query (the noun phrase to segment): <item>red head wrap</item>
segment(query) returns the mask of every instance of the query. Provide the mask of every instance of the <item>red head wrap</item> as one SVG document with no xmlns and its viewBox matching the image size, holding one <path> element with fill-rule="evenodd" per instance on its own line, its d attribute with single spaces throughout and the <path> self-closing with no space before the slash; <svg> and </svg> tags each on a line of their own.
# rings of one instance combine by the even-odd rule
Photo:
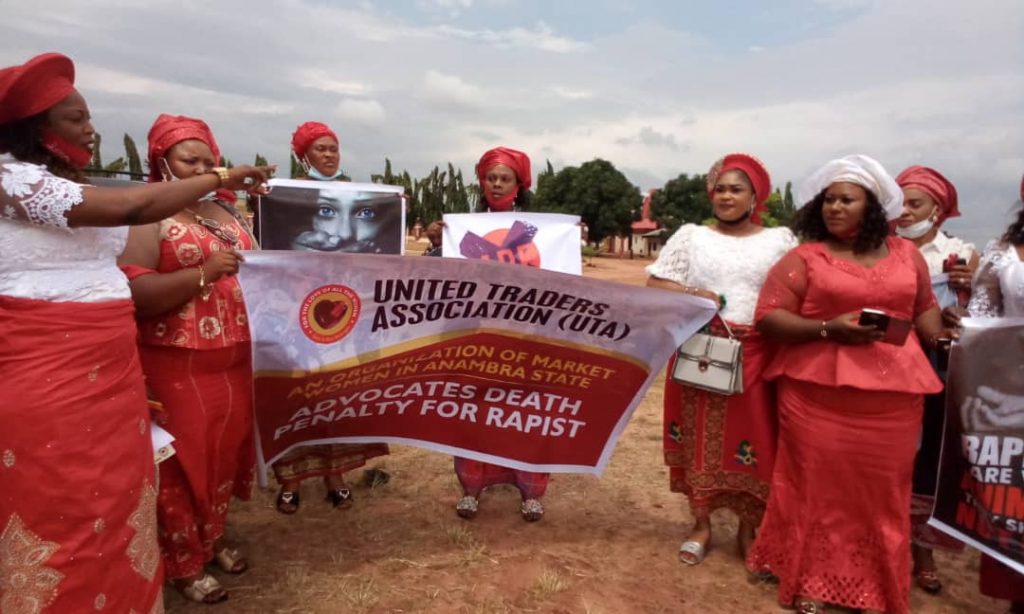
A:
<svg viewBox="0 0 1024 614">
<path fill-rule="evenodd" d="M 199 140 L 208 146 L 212 152 L 215 164 L 220 165 L 221 154 L 218 146 L 209 127 L 204 121 L 186 116 L 173 116 L 165 114 L 161 114 L 154 123 L 148 134 L 148 146 L 149 182 L 157 182 L 162 180 L 158 159 L 166 156 L 167 152 L 178 143 L 188 140 Z M 224 202 L 234 203 L 236 199 L 235 193 L 223 188 L 216 191 L 218 195 Z"/>
<path fill-rule="evenodd" d="M 532 184 L 532 177 L 529 158 L 524 152 L 504 147 L 496 147 L 483 154 L 476 166 L 476 172 L 479 183 L 484 189 L 485 197 L 491 207 L 496 209 L 509 208 L 521 189 L 529 189 Z M 507 202 L 498 203 L 493 201 L 487 193 L 485 182 L 487 172 L 496 165 L 504 165 L 512 169 L 516 174 L 518 185 L 517 189 L 513 194 L 505 196 L 502 200 Z"/>
<path fill-rule="evenodd" d="M 935 170 L 924 166 L 911 166 L 904 170 L 895 178 L 898 185 L 902 188 L 914 188 L 924 191 L 936 202 L 938 209 L 938 215 L 936 225 L 941 225 L 945 219 L 960 216 L 958 208 L 958 197 L 956 189 L 945 177 Z"/>
<path fill-rule="evenodd" d="M 302 160 L 311 145 L 318 139 L 327 136 L 340 143 L 336 134 L 325 124 L 318 122 L 305 122 L 296 129 L 292 136 L 292 150 L 298 159 Z"/>
<path fill-rule="evenodd" d="M 765 204 L 771 194 L 771 181 L 769 173 L 763 163 L 757 158 L 749 154 L 737 153 L 731 153 L 719 160 L 712 166 L 707 175 L 706 186 L 709 199 L 712 197 L 718 180 L 725 172 L 737 170 L 743 172 L 749 180 L 757 202 L 751 216 L 753 223 L 761 224 L 761 213 L 768 211 Z"/>
<path fill-rule="evenodd" d="M 175 145 L 186 140 L 198 140 L 210 147 L 216 165 L 220 163 L 220 151 L 211 131 L 207 124 L 201 120 L 184 116 L 173 116 L 162 113 L 155 121 L 148 134 L 148 149 L 149 181 L 158 183 L 162 178 L 158 159 L 166 156 L 167 152 Z"/>
<path fill-rule="evenodd" d="M 74 92 L 74 65 L 68 57 L 57 53 L 44 53 L 33 58 L 22 65 L 0 69 L 0 125 L 27 118 L 47 110 Z"/>
</svg>

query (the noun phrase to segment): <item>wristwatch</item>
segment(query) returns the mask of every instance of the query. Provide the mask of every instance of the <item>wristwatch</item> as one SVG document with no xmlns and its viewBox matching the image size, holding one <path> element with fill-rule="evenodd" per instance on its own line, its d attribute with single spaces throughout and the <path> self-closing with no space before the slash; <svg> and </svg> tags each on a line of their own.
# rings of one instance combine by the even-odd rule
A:
<svg viewBox="0 0 1024 614">
<path fill-rule="evenodd" d="M 229 179 L 229 170 L 225 167 L 213 167 L 209 172 L 217 175 L 219 179 L 220 185 L 223 186 Z"/>
</svg>

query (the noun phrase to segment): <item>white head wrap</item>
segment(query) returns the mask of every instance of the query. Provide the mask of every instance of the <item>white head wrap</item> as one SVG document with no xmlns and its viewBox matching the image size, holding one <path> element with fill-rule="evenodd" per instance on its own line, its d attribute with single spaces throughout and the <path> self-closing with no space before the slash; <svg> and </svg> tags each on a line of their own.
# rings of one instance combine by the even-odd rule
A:
<svg viewBox="0 0 1024 614">
<path fill-rule="evenodd" d="M 878 161 L 866 155 L 856 154 L 833 160 L 828 162 L 808 177 L 799 188 L 797 195 L 800 203 L 807 203 L 835 182 L 846 182 L 856 184 L 872 192 L 880 202 L 889 221 L 896 220 L 903 212 L 903 192 L 895 180 Z"/>
</svg>

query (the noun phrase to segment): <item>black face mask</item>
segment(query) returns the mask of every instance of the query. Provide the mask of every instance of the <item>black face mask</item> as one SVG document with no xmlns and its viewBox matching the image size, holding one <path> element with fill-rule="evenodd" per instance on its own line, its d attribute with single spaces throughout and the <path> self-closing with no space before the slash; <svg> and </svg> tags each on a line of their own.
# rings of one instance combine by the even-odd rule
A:
<svg viewBox="0 0 1024 614">
<path fill-rule="evenodd" d="M 751 217 L 753 209 L 748 209 L 742 216 L 734 220 L 725 220 L 721 218 L 716 214 L 713 214 L 713 216 L 718 223 L 728 226 L 736 226 L 744 222 Z"/>
</svg>

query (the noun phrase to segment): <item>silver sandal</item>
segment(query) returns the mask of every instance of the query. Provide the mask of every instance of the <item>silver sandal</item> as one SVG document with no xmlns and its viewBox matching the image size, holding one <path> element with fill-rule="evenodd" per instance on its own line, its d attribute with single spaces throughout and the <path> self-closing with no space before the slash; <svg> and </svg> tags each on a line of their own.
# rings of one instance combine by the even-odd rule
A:
<svg viewBox="0 0 1024 614">
<path fill-rule="evenodd" d="M 521 513 L 524 519 L 529 522 L 535 522 L 541 520 L 544 513 L 544 509 L 540 500 L 531 498 L 523 500 L 521 507 Z"/>
<path fill-rule="evenodd" d="M 472 496 L 466 495 L 456 504 L 456 511 L 459 516 L 465 519 L 470 519 L 474 518 L 478 511 L 479 503 L 477 498 Z"/>
<path fill-rule="evenodd" d="M 706 553 L 706 548 L 699 542 L 691 540 L 683 542 L 680 547 L 678 553 L 678 557 L 681 562 L 691 566 L 700 564 L 704 560 Z"/>
</svg>

